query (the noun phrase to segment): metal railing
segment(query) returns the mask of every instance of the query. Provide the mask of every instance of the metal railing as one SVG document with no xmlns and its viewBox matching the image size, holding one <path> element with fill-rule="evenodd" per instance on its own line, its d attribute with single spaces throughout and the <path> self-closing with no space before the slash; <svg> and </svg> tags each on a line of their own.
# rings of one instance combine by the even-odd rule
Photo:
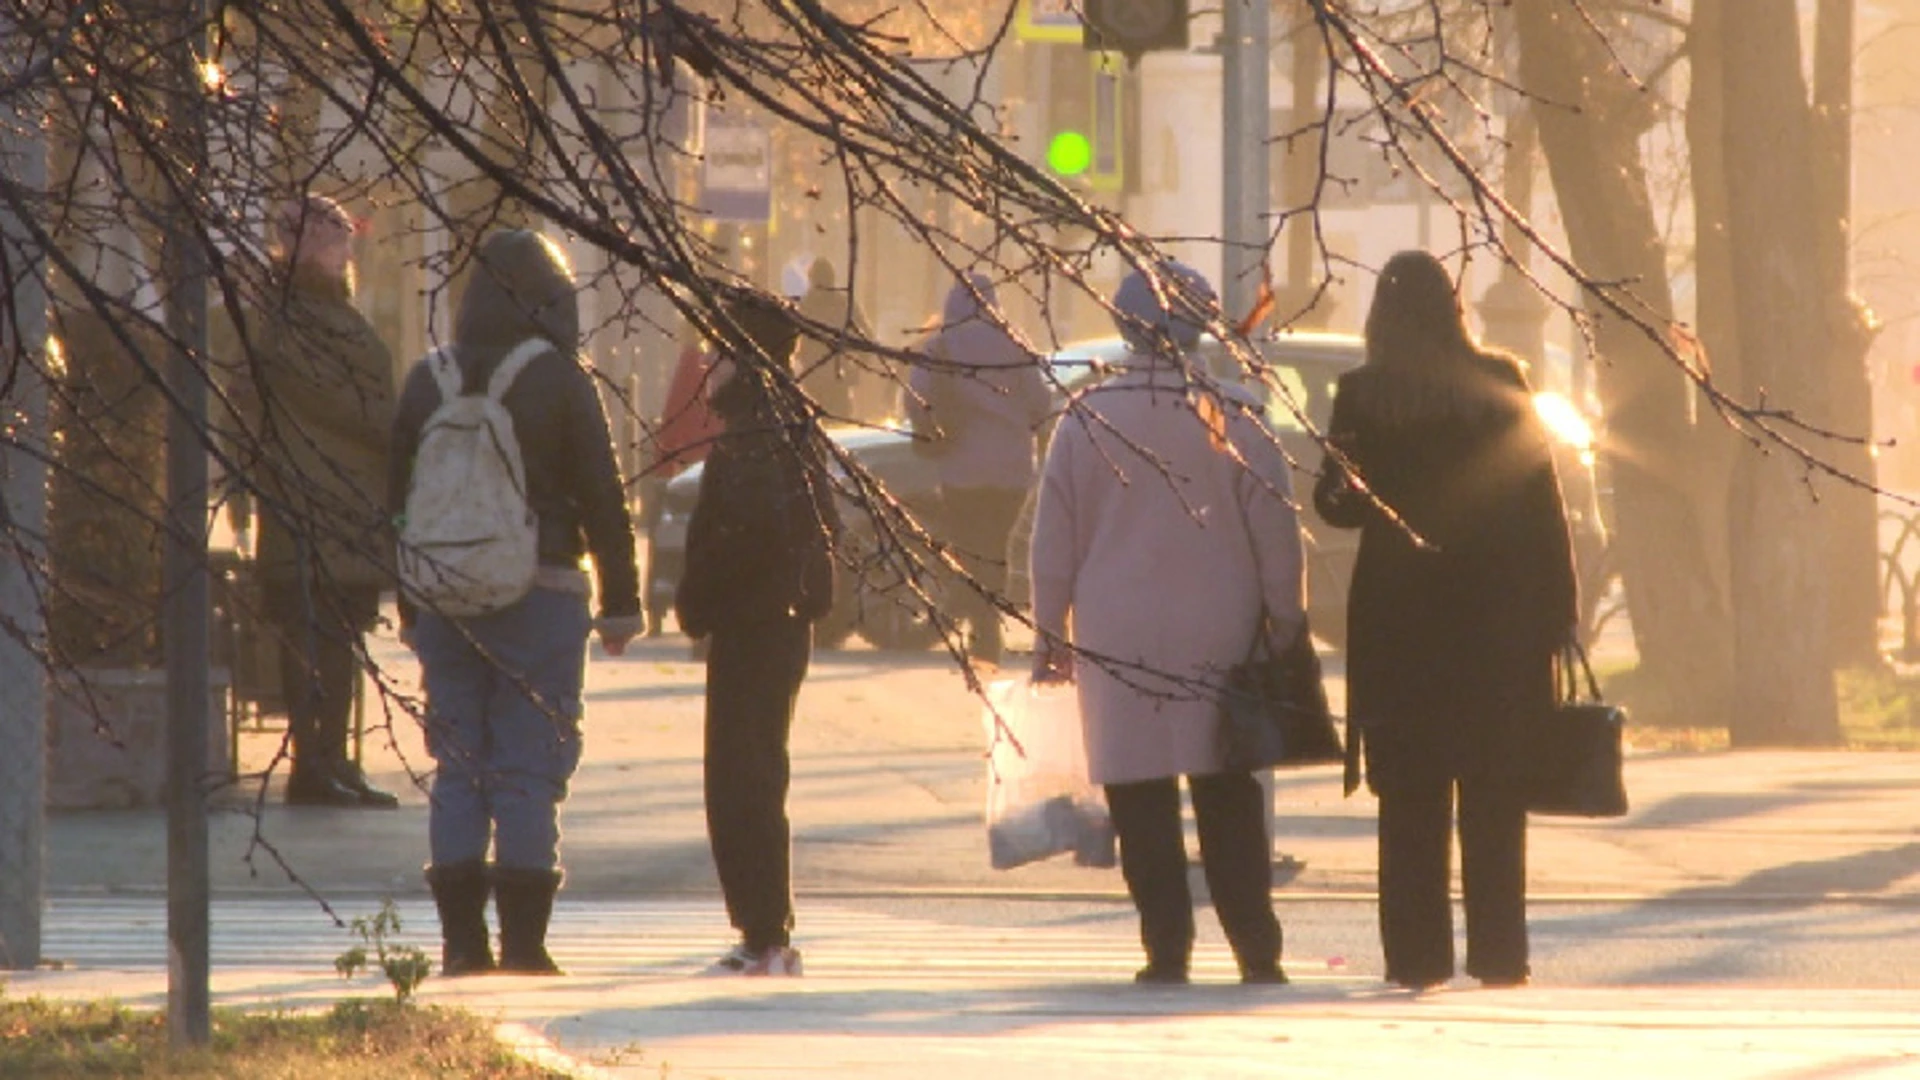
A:
<svg viewBox="0 0 1920 1080">
<path fill-rule="evenodd" d="M 1883 510 L 1878 514 L 1883 545 L 1880 552 L 1882 576 L 1880 592 L 1882 616 L 1890 614 L 1897 594 L 1901 627 L 1899 659 L 1908 663 L 1920 661 L 1920 511 Z M 1889 527 L 1893 530 L 1891 543 L 1886 543 Z"/>
</svg>

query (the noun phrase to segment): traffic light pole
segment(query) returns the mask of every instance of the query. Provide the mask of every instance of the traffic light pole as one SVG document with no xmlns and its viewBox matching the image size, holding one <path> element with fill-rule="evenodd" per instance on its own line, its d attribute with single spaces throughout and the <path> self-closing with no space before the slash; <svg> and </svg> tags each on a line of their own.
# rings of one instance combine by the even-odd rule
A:
<svg viewBox="0 0 1920 1080">
<path fill-rule="evenodd" d="M 1269 242 L 1269 59 L 1270 41 L 1268 0 L 1225 0 L 1222 42 L 1223 84 L 1222 298 L 1229 322 L 1241 319 L 1251 310 L 1257 296 Z"/>
<path fill-rule="evenodd" d="M 1256 304 L 1269 242 L 1269 49 L 1269 0 L 1225 0 L 1221 52 L 1223 64 L 1222 257 L 1222 302 L 1229 323 L 1245 318 Z M 1267 830 L 1270 846 L 1276 835 L 1274 782 L 1271 770 L 1260 773 L 1268 811 Z"/>
</svg>

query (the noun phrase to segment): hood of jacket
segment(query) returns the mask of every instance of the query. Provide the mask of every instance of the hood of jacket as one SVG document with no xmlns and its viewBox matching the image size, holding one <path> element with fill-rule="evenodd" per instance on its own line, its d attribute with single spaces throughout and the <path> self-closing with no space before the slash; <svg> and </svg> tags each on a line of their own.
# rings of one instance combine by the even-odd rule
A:
<svg viewBox="0 0 1920 1080">
<path fill-rule="evenodd" d="M 968 365 L 989 370 L 1013 371 L 1034 365 L 1034 357 L 993 320 L 987 309 L 997 304 L 997 296 L 991 281 L 976 273 L 951 288 L 943 304 L 943 325 L 932 344 L 934 350 L 950 363 Z"/>
<path fill-rule="evenodd" d="M 528 338 L 543 337 L 568 357 L 577 353 L 580 339 L 577 292 L 573 276 L 547 240 L 528 230 L 514 230 L 490 236 L 478 253 L 456 316 L 454 339 L 461 348 L 463 364 L 471 374 L 489 371 L 505 353 Z"/>
</svg>

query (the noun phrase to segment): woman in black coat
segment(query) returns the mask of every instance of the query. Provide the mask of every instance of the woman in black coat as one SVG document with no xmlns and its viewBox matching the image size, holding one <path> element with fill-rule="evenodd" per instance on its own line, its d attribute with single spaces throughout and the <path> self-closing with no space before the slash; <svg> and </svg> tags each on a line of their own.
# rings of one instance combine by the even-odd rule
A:
<svg viewBox="0 0 1920 1080">
<path fill-rule="evenodd" d="M 1466 972 L 1487 985 L 1517 985 L 1528 979 L 1522 726 L 1543 717 L 1554 701 L 1554 654 L 1573 637 L 1578 602 L 1570 541 L 1547 433 L 1535 415 L 1521 364 L 1473 342 L 1447 271 L 1431 255 L 1415 251 L 1393 256 L 1380 276 L 1366 325 L 1367 363 L 1341 378 L 1328 430 L 1333 445 L 1315 489 L 1315 506 L 1330 525 L 1363 530 L 1349 600 L 1348 713 L 1364 745 L 1368 783 L 1379 798 L 1380 920 L 1388 981 L 1418 990 L 1445 983 L 1454 973 L 1449 854 L 1456 790 L 1467 932 Z"/>
</svg>

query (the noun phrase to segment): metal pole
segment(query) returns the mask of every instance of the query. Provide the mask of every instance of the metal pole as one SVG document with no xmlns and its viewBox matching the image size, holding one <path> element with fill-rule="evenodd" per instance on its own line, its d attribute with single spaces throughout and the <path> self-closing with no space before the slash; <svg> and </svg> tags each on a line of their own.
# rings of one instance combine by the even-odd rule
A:
<svg viewBox="0 0 1920 1080">
<path fill-rule="evenodd" d="M 0 964 L 12 969 L 33 969 L 41 960 L 44 875 L 46 673 L 37 655 L 46 633 L 40 599 L 45 594 L 47 489 L 48 399 L 44 380 L 49 299 L 43 275 L 45 260 L 37 244 L 29 238 L 17 201 L 0 199 L 0 295 L 6 306 L 0 313 L 0 358 L 14 382 L 0 425 L 15 434 L 0 444 L 0 494 L 6 552 L 0 561 L 0 683 Z M 47 184 L 47 146 L 36 93 L 19 92 L 0 114 L 0 176 L 11 177 L 9 196 L 40 196 Z M 24 48 L 0 50 L 8 77 L 17 74 L 25 60 Z M 24 45 L 31 40 L 8 25 L 0 40 Z"/>
<path fill-rule="evenodd" d="M 169 415 L 167 447 L 168 524 L 164 542 L 164 631 L 167 680 L 169 1032 L 174 1047 L 200 1047 L 210 1042 L 209 849 L 205 783 L 209 772 L 210 595 L 207 544 L 208 484 L 207 454 L 202 435 L 206 427 L 208 394 L 204 364 L 207 347 L 208 260 L 191 207 L 179 205 L 169 223 L 164 258 L 168 271 L 167 321 L 174 337 L 167 376 L 181 406 Z M 182 4 L 182 44 L 175 58 L 170 111 L 193 177 L 205 173 L 206 123 L 198 64 L 206 52 L 206 26 L 199 0 Z"/>
<path fill-rule="evenodd" d="M 1227 0 L 1224 6 L 1222 101 L 1223 105 L 1222 218 L 1223 253 L 1221 295 L 1229 320 L 1241 318 L 1251 309 L 1257 295 L 1268 240 L 1269 196 L 1269 59 L 1270 41 L 1268 0 Z"/>
<path fill-rule="evenodd" d="M 1223 63 L 1222 256 L 1221 298 L 1229 322 L 1245 317 L 1256 301 L 1267 247 L 1270 192 L 1269 159 L 1269 0 L 1225 0 L 1221 50 Z M 1274 783 L 1271 771 L 1260 773 L 1268 812 L 1267 828 L 1270 844 L 1275 835 Z"/>
</svg>

